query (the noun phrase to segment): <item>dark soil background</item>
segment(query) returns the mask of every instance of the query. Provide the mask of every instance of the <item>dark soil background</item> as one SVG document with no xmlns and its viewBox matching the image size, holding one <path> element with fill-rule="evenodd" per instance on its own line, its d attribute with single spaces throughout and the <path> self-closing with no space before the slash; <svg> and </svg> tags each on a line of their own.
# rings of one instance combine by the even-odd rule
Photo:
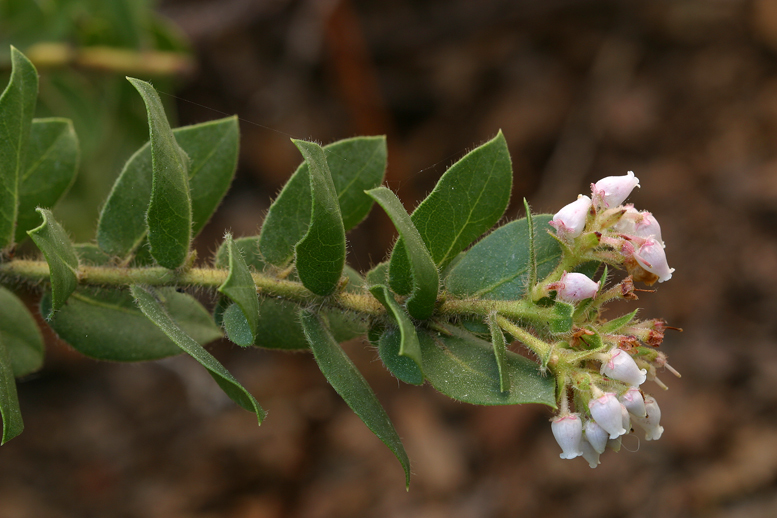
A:
<svg viewBox="0 0 777 518">
<path fill-rule="evenodd" d="M 629 200 L 660 219 L 674 278 L 640 299 L 644 317 L 662 317 L 686 331 L 669 335 L 661 347 L 684 378 L 661 375 L 671 390 L 645 385 L 661 404 L 665 432 L 660 441 L 639 443 L 632 435 L 620 453 L 606 452 L 594 471 L 581 459 L 562 461 L 549 428 L 550 409 L 538 406 L 483 408 L 452 402 L 429 387 L 400 386 L 381 365 L 374 350 L 360 339 L 344 345 L 391 415 L 411 457 L 414 475 L 406 493 L 400 465 L 326 384 L 310 355 L 239 349 L 223 341 L 210 347 L 270 412 L 264 424 L 229 402 L 200 366 L 183 357 L 143 365 L 115 365 L 82 358 L 51 336 L 45 370 L 18 385 L 26 431 L 0 450 L 0 518 L 114 517 L 204 517 L 257 518 L 393 517 L 777 517 L 777 120 L 777 0 L 605 0 L 389 0 L 166 0 L 158 7 L 192 39 L 198 71 L 177 90 L 180 123 L 189 124 L 237 112 L 242 119 L 241 162 L 231 193 L 198 242 L 201 258 L 214 250 L 226 228 L 238 235 L 255 235 L 270 201 L 301 158 L 288 137 L 311 138 L 323 143 L 359 134 L 387 134 L 389 146 L 388 183 L 411 209 L 453 161 L 502 129 L 509 143 L 516 178 L 509 218 L 520 217 L 525 196 L 537 212 L 554 212 L 601 177 L 634 171 L 643 185 Z M 377 211 L 350 236 L 350 262 L 362 271 L 380 260 L 395 236 L 388 220 Z"/>
</svg>

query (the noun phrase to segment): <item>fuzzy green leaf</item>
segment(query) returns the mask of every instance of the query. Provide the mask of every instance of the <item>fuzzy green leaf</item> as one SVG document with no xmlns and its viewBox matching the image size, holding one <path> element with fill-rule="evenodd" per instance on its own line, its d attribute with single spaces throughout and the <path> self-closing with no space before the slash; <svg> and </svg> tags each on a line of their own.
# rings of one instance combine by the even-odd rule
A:
<svg viewBox="0 0 777 518">
<path fill-rule="evenodd" d="M 238 151 L 239 133 L 237 118 L 233 116 L 222 119 L 175 129 L 173 134 L 179 146 L 189 157 L 189 185 L 192 207 L 192 235 L 198 234 L 218 205 L 229 187 L 235 172 Z M 101 212 L 97 232 L 98 245 L 109 254 L 125 257 L 138 248 L 147 236 L 146 218 L 152 191 L 152 160 L 150 143 L 146 143 L 127 161 L 110 194 Z"/>
<path fill-rule="evenodd" d="M 24 426 L 19 405 L 15 379 L 10 355 L 2 336 L 0 336 L 0 414 L 2 417 L 3 426 L 2 437 L 0 444 L 4 444 L 11 439 L 19 435 L 23 430 Z"/>
<path fill-rule="evenodd" d="M 126 362 L 150 361 L 180 354 L 182 350 L 155 325 L 141 313 L 129 292 L 124 290 L 89 288 L 79 288 L 71 297 L 68 303 L 50 319 L 49 324 L 61 339 L 86 356 L 102 360 Z M 163 288 L 158 291 L 163 295 L 165 310 L 197 344 L 204 345 L 223 336 L 221 330 L 215 324 L 205 308 L 189 294 L 176 292 L 173 288 Z M 41 313 L 46 314 L 51 309 L 51 296 L 47 292 L 41 300 Z"/>
<path fill-rule="evenodd" d="M 66 232 L 54 218 L 50 211 L 38 208 L 37 210 L 43 218 L 43 223 L 38 227 L 28 232 L 33 241 L 43 253 L 49 266 L 52 294 L 52 304 L 51 311 L 45 316 L 50 319 L 52 314 L 63 306 L 72 292 L 76 289 L 78 282 L 77 274 L 79 266 L 78 259 L 74 248 Z"/>
<path fill-rule="evenodd" d="M 412 287 L 411 296 L 406 302 L 406 306 L 410 314 L 417 319 L 425 319 L 431 316 L 434 309 L 439 287 L 439 278 L 437 268 L 418 231 L 411 219 L 394 193 L 385 187 L 380 187 L 367 192 L 387 213 L 397 229 L 405 245 L 399 252 L 396 247 L 393 253 L 404 253 L 407 257 Z M 392 278 L 394 274 L 392 265 L 389 271 L 390 280 L 394 286 Z"/>
<path fill-rule="evenodd" d="M 388 273 L 389 265 L 388 261 L 380 263 L 367 272 L 365 276 L 366 282 L 368 286 L 380 284 L 384 284 L 388 283 Z"/>
<path fill-rule="evenodd" d="M 636 309 L 629 313 L 617 318 L 611 320 L 604 323 L 600 328 L 601 333 L 606 334 L 615 333 L 623 327 L 631 322 L 636 316 L 639 310 L 640 309 Z"/>
<path fill-rule="evenodd" d="M 421 385 L 424 381 L 424 375 L 418 364 L 412 359 L 407 356 L 400 355 L 400 352 L 403 345 L 403 340 L 401 332 L 398 327 L 389 327 L 379 338 L 376 343 L 381 360 L 389 371 L 400 380 L 408 384 Z M 417 336 L 414 340 L 418 343 Z M 420 354 L 420 344 L 419 346 L 419 356 Z"/>
<path fill-rule="evenodd" d="M 512 384 L 508 393 L 500 390 L 500 376 L 492 345 L 463 330 L 450 326 L 446 328 L 451 335 L 424 332 L 418 334 L 424 359 L 424 371 L 427 378 L 434 388 L 452 398 L 464 402 L 481 405 L 501 405 L 535 403 L 541 403 L 555 408 L 555 378 L 542 374 L 538 365 L 530 360 L 507 350 L 505 366 Z"/>
<path fill-rule="evenodd" d="M 370 287 L 370 291 L 373 295 L 387 310 L 392 315 L 400 330 L 401 336 L 400 345 L 397 354 L 410 359 L 417 365 L 420 381 L 416 375 L 415 381 L 407 381 L 410 383 L 419 384 L 423 382 L 423 366 L 420 348 L 414 324 L 407 313 L 396 301 L 388 288 L 384 285 L 375 285 Z"/>
<path fill-rule="evenodd" d="M 500 389 L 503 392 L 509 392 L 511 383 L 507 367 L 506 346 L 504 334 L 495 319 L 495 313 L 488 318 L 488 325 L 491 337 L 492 344 L 499 375 Z"/>
<path fill-rule="evenodd" d="M 241 237 L 233 240 L 234 244 L 236 248 L 244 259 L 247 265 L 254 268 L 258 272 L 264 271 L 265 263 L 260 254 L 258 246 L 258 236 L 250 236 L 248 237 Z M 225 239 L 221 244 L 214 257 L 214 265 L 218 268 L 229 268 L 229 248 Z"/>
<path fill-rule="evenodd" d="M 249 411 L 254 412 L 260 425 L 266 413 L 259 405 L 255 399 L 223 366 L 195 340 L 187 334 L 166 310 L 158 292 L 154 291 L 149 287 L 133 285 L 130 290 L 138 306 L 145 316 L 161 329 L 165 334 L 183 350 L 194 358 L 207 369 L 216 382 L 229 397 L 240 406 Z"/>
<path fill-rule="evenodd" d="M 360 137 L 342 140 L 323 147 L 327 162 L 337 195 L 345 231 L 354 227 L 366 217 L 374 202 L 363 192 L 382 184 L 386 166 L 386 146 L 385 137 Z M 263 256 L 269 263 L 284 267 L 293 257 L 295 245 L 303 238 L 309 226 L 311 213 L 309 167 L 307 162 L 303 162 L 289 180 L 270 208 L 262 227 L 260 244 Z"/>
<path fill-rule="evenodd" d="M 409 486 L 409 460 L 400 439 L 387 414 L 380 404 L 367 382 L 337 343 L 324 323 L 317 315 L 307 310 L 301 310 L 300 315 L 303 328 L 320 370 L 335 390 L 376 436 L 387 445 L 397 458 L 405 471 L 406 483 Z"/>
<path fill-rule="evenodd" d="M 189 189 L 189 158 L 177 143 L 164 111 L 159 95 L 149 83 L 132 78 L 127 78 L 140 94 L 146 106 L 149 126 L 153 176 L 151 194 L 146 220 L 151 256 L 162 266 L 169 269 L 174 269 L 182 266 L 188 256 L 192 235 L 192 201 Z"/>
<path fill-rule="evenodd" d="M 0 170 L 0 250 L 13 243 L 18 214 L 19 198 L 19 188 L 24 169 L 25 159 L 37 97 L 38 85 L 38 75 L 33 65 L 22 53 L 12 46 L 11 51 L 12 74 L 9 83 L 0 97 Z"/>
<path fill-rule="evenodd" d="M 512 166 L 506 142 L 500 130 L 495 138 L 473 150 L 458 161 L 441 177 L 432 193 L 416 208 L 411 217 L 438 268 L 442 270 L 464 249 L 500 220 L 508 205 L 512 187 Z M 409 282 L 406 254 L 400 251 L 406 245 L 401 237 L 397 242 L 391 258 L 392 289 L 408 290 Z"/>
<path fill-rule="evenodd" d="M 470 249 L 460 261 L 452 268 L 445 281 L 449 292 L 455 296 L 505 300 L 518 300 L 524 296 L 532 265 L 529 235 L 530 233 L 528 220 L 524 218 L 509 223 L 495 230 Z M 545 278 L 559 262 L 561 255 L 561 249 L 558 242 L 546 232 L 553 228 L 548 225 L 552 215 L 533 215 L 532 220 L 535 231 L 534 243 L 538 278 Z"/>
<path fill-rule="evenodd" d="M 21 377 L 40 369 L 43 363 L 44 355 L 44 345 L 42 336 L 35 319 L 23 302 L 7 289 L 0 287 L 0 340 L 4 345 L 10 358 L 14 377 Z"/>
<path fill-rule="evenodd" d="M 27 237 L 27 232 L 38 224 L 39 218 L 35 211 L 38 206 L 53 207 L 69 188 L 75 179 L 79 158 L 79 143 L 71 121 L 67 119 L 55 118 L 33 120 L 26 159 L 19 187 L 19 211 L 15 239 L 18 243 Z"/>
<path fill-rule="evenodd" d="M 257 296 L 257 289 L 247 264 L 236 245 L 231 235 L 226 235 L 226 244 L 229 254 L 229 273 L 227 278 L 217 291 L 227 296 L 238 306 L 243 318 L 233 310 L 225 312 L 225 325 L 228 335 L 232 341 L 242 346 L 248 346 L 254 343 L 258 328 L 259 314 L 259 304 Z M 231 328 L 234 332 L 230 333 Z"/>
<path fill-rule="evenodd" d="M 345 263 L 345 233 L 339 207 L 337 194 L 331 177 L 323 149 L 315 143 L 298 140 L 293 140 L 308 164 L 312 205 L 310 224 L 304 237 L 295 246 L 297 272 L 303 285 L 312 292 L 318 295 L 325 296 L 334 292 L 342 274 Z"/>
</svg>

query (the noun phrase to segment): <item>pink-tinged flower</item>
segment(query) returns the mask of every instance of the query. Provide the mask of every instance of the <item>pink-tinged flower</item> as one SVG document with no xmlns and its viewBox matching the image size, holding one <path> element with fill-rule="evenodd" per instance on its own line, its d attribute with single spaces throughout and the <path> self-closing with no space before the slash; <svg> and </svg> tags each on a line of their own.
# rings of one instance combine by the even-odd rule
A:
<svg viewBox="0 0 777 518">
<path fill-rule="evenodd" d="M 577 414 L 567 414 L 558 416 L 552 420 L 551 428 L 554 436 L 562 451 L 559 458 L 566 459 L 572 459 L 583 454 L 580 448 L 580 444 L 582 439 L 582 422 Z"/>
<path fill-rule="evenodd" d="M 628 432 L 623 425 L 623 417 L 621 409 L 622 406 L 613 393 L 604 393 L 603 395 L 589 402 L 589 408 L 591 415 L 598 425 L 602 427 L 609 435 L 609 439 L 614 439 Z"/>
<path fill-rule="evenodd" d="M 632 386 L 638 386 L 646 381 L 647 373 L 647 369 L 640 369 L 632 357 L 626 352 L 618 348 L 614 348 L 605 354 L 600 371 L 601 374 L 613 379 L 626 383 Z"/>
<path fill-rule="evenodd" d="M 558 237 L 565 240 L 571 240 L 581 235 L 585 226 L 587 216 L 592 204 L 591 200 L 588 196 L 580 195 L 577 200 L 565 206 L 553 216 L 552 220 L 549 224 L 556 229 Z"/>
<path fill-rule="evenodd" d="M 588 441 L 584 439 L 581 443 L 581 449 L 583 458 L 588 461 L 590 468 L 596 468 L 600 463 L 600 456 L 601 452 L 597 451 Z"/>
<path fill-rule="evenodd" d="M 638 211 L 631 205 L 627 205 L 626 211 L 618 222 L 613 226 L 613 230 L 624 235 L 633 236 L 644 238 L 653 237 L 664 246 L 662 238 L 660 225 L 656 219 L 650 212 L 644 211 Z"/>
<path fill-rule="evenodd" d="M 600 454 L 604 452 L 609 438 L 607 432 L 593 420 L 587 420 L 584 426 L 584 436 L 588 443 Z"/>
<path fill-rule="evenodd" d="M 635 387 L 630 387 L 624 394 L 619 397 L 619 401 L 621 402 L 631 415 L 640 418 L 646 417 L 646 411 L 644 399 L 640 390 Z"/>
<path fill-rule="evenodd" d="M 662 435 L 664 428 L 659 424 L 661 416 L 660 408 L 654 398 L 650 396 L 645 396 L 646 417 L 643 418 L 634 416 L 633 423 L 639 426 L 644 431 L 646 440 L 658 440 Z"/>
<path fill-rule="evenodd" d="M 595 296 L 599 288 L 599 284 L 583 274 L 575 272 L 570 273 L 564 272 L 560 280 L 548 285 L 548 290 L 556 290 L 557 294 L 557 299 L 564 302 L 575 303 Z"/>
<path fill-rule="evenodd" d="M 675 269 L 669 268 L 664 250 L 662 244 L 653 237 L 648 237 L 640 247 L 634 252 L 634 258 L 640 266 L 649 272 L 655 274 L 658 278 L 659 282 L 670 280 Z"/>
<path fill-rule="evenodd" d="M 619 176 L 610 176 L 602 179 L 592 185 L 593 199 L 594 203 L 597 208 L 608 208 L 615 207 L 622 204 L 628 197 L 634 188 L 639 186 L 639 181 L 632 171 L 629 171 L 627 175 Z"/>
</svg>

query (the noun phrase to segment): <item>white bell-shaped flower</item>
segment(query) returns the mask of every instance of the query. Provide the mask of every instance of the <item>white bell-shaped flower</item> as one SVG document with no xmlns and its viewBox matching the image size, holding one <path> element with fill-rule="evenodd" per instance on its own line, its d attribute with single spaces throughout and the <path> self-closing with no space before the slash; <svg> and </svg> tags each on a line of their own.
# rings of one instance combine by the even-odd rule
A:
<svg viewBox="0 0 777 518">
<path fill-rule="evenodd" d="M 555 228 L 559 237 L 565 240 L 571 240 L 581 235 L 585 227 L 586 219 L 592 204 L 592 200 L 588 196 L 580 195 L 577 200 L 565 206 L 555 214 L 549 224 Z"/>
<path fill-rule="evenodd" d="M 551 289 L 555 289 L 557 293 L 557 299 L 565 302 L 574 303 L 594 297 L 599 290 L 599 284 L 583 274 L 575 272 L 570 273 L 564 272 L 561 278 L 558 282 L 552 283 L 548 286 Z"/>
<path fill-rule="evenodd" d="M 584 426 L 584 439 L 600 454 L 604 452 L 609 438 L 609 434 L 593 420 L 587 420 Z"/>
<path fill-rule="evenodd" d="M 647 415 L 643 418 L 639 417 L 633 417 L 632 422 L 644 431 L 646 440 L 656 440 L 660 439 L 664 429 L 659 423 L 660 422 L 661 414 L 660 408 L 654 398 L 650 396 L 645 396 L 644 400 Z"/>
<path fill-rule="evenodd" d="M 638 211 L 631 205 L 626 205 L 626 212 L 622 215 L 620 220 L 611 228 L 617 232 L 626 235 L 644 238 L 653 237 L 664 246 L 662 238 L 660 225 L 656 219 L 650 212 L 644 211 Z"/>
<path fill-rule="evenodd" d="M 618 348 L 614 348 L 607 353 L 600 369 L 600 373 L 614 379 L 628 384 L 632 386 L 638 386 L 646 381 L 647 373 L 647 369 L 639 369 L 633 358 L 626 352 Z"/>
<path fill-rule="evenodd" d="M 590 468 L 596 468 L 600 463 L 600 456 L 601 452 L 597 451 L 588 441 L 584 439 L 581 443 L 581 449 L 583 458 L 588 461 Z"/>
<path fill-rule="evenodd" d="M 622 406 L 614 393 L 604 393 L 603 395 L 589 402 L 589 409 L 592 417 L 609 435 L 609 439 L 614 439 L 628 432 L 623 425 L 623 418 L 621 408 Z"/>
<path fill-rule="evenodd" d="M 580 444 L 582 439 L 582 422 L 580 418 L 577 414 L 567 414 L 565 415 L 560 415 L 554 418 L 551 425 L 553 435 L 562 450 L 559 458 L 566 459 L 572 459 L 582 455 L 583 453 L 580 448 Z"/>
<path fill-rule="evenodd" d="M 663 244 L 654 237 L 647 237 L 644 242 L 636 251 L 634 257 L 638 264 L 646 270 L 658 276 L 660 282 L 664 282 L 670 279 L 675 269 L 669 267 L 664 249 Z"/>
<path fill-rule="evenodd" d="M 646 410 L 643 395 L 639 389 L 635 387 L 630 387 L 627 391 L 618 398 L 622 405 L 624 405 L 628 412 L 633 416 L 642 418 L 646 417 Z"/>
<path fill-rule="evenodd" d="M 628 197 L 635 187 L 639 187 L 639 180 L 631 170 L 626 175 L 605 177 L 592 185 L 593 201 L 597 208 L 611 208 L 621 205 Z"/>
</svg>

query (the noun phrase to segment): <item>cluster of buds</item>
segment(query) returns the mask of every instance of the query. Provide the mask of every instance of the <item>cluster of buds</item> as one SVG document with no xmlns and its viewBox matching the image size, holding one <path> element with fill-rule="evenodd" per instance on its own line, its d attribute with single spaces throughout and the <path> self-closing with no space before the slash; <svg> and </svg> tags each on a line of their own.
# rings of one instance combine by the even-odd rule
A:
<svg viewBox="0 0 777 518">
<path fill-rule="evenodd" d="M 562 451 L 561 458 L 568 459 L 582 456 L 593 469 L 599 464 L 599 458 L 608 446 L 618 452 L 623 436 L 639 429 L 645 440 L 658 440 L 663 432 L 660 422 L 661 413 L 656 400 L 639 387 L 649 379 L 666 388 L 656 376 L 657 368 L 665 368 L 679 376 L 666 362 L 666 356 L 655 349 L 662 341 L 667 325 L 662 319 L 633 321 L 634 314 L 607 322 L 601 320 L 599 309 L 604 303 L 615 298 L 635 299 L 634 280 L 650 284 L 669 280 L 674 270 L 668 267 L 660 226 L 651 213 L 623 204 L 639 181 L 631 171 L 626 176 L 607 177 L 592 185 L 592 196 L 581 195 L 554 215 L 550 223 L 570 260 L 569 267 L 592 260 L 627 269 L 629 277 L 607 291 L 603 289 L 605 280 L 598 282 L 581 273 L 564 271 L 538 288 L 539 297 L 555 292 L 555 300 L 576 306 L 575 315 L 588 314 L 583 323 L 578 321 L 570 340 L 561 345 L 569 354 L 567 363 L 559 362 L 556 372 L 562 388 L 559 403 L 560 412 L 552 421 L 552 432 Z"/>
</svg>

